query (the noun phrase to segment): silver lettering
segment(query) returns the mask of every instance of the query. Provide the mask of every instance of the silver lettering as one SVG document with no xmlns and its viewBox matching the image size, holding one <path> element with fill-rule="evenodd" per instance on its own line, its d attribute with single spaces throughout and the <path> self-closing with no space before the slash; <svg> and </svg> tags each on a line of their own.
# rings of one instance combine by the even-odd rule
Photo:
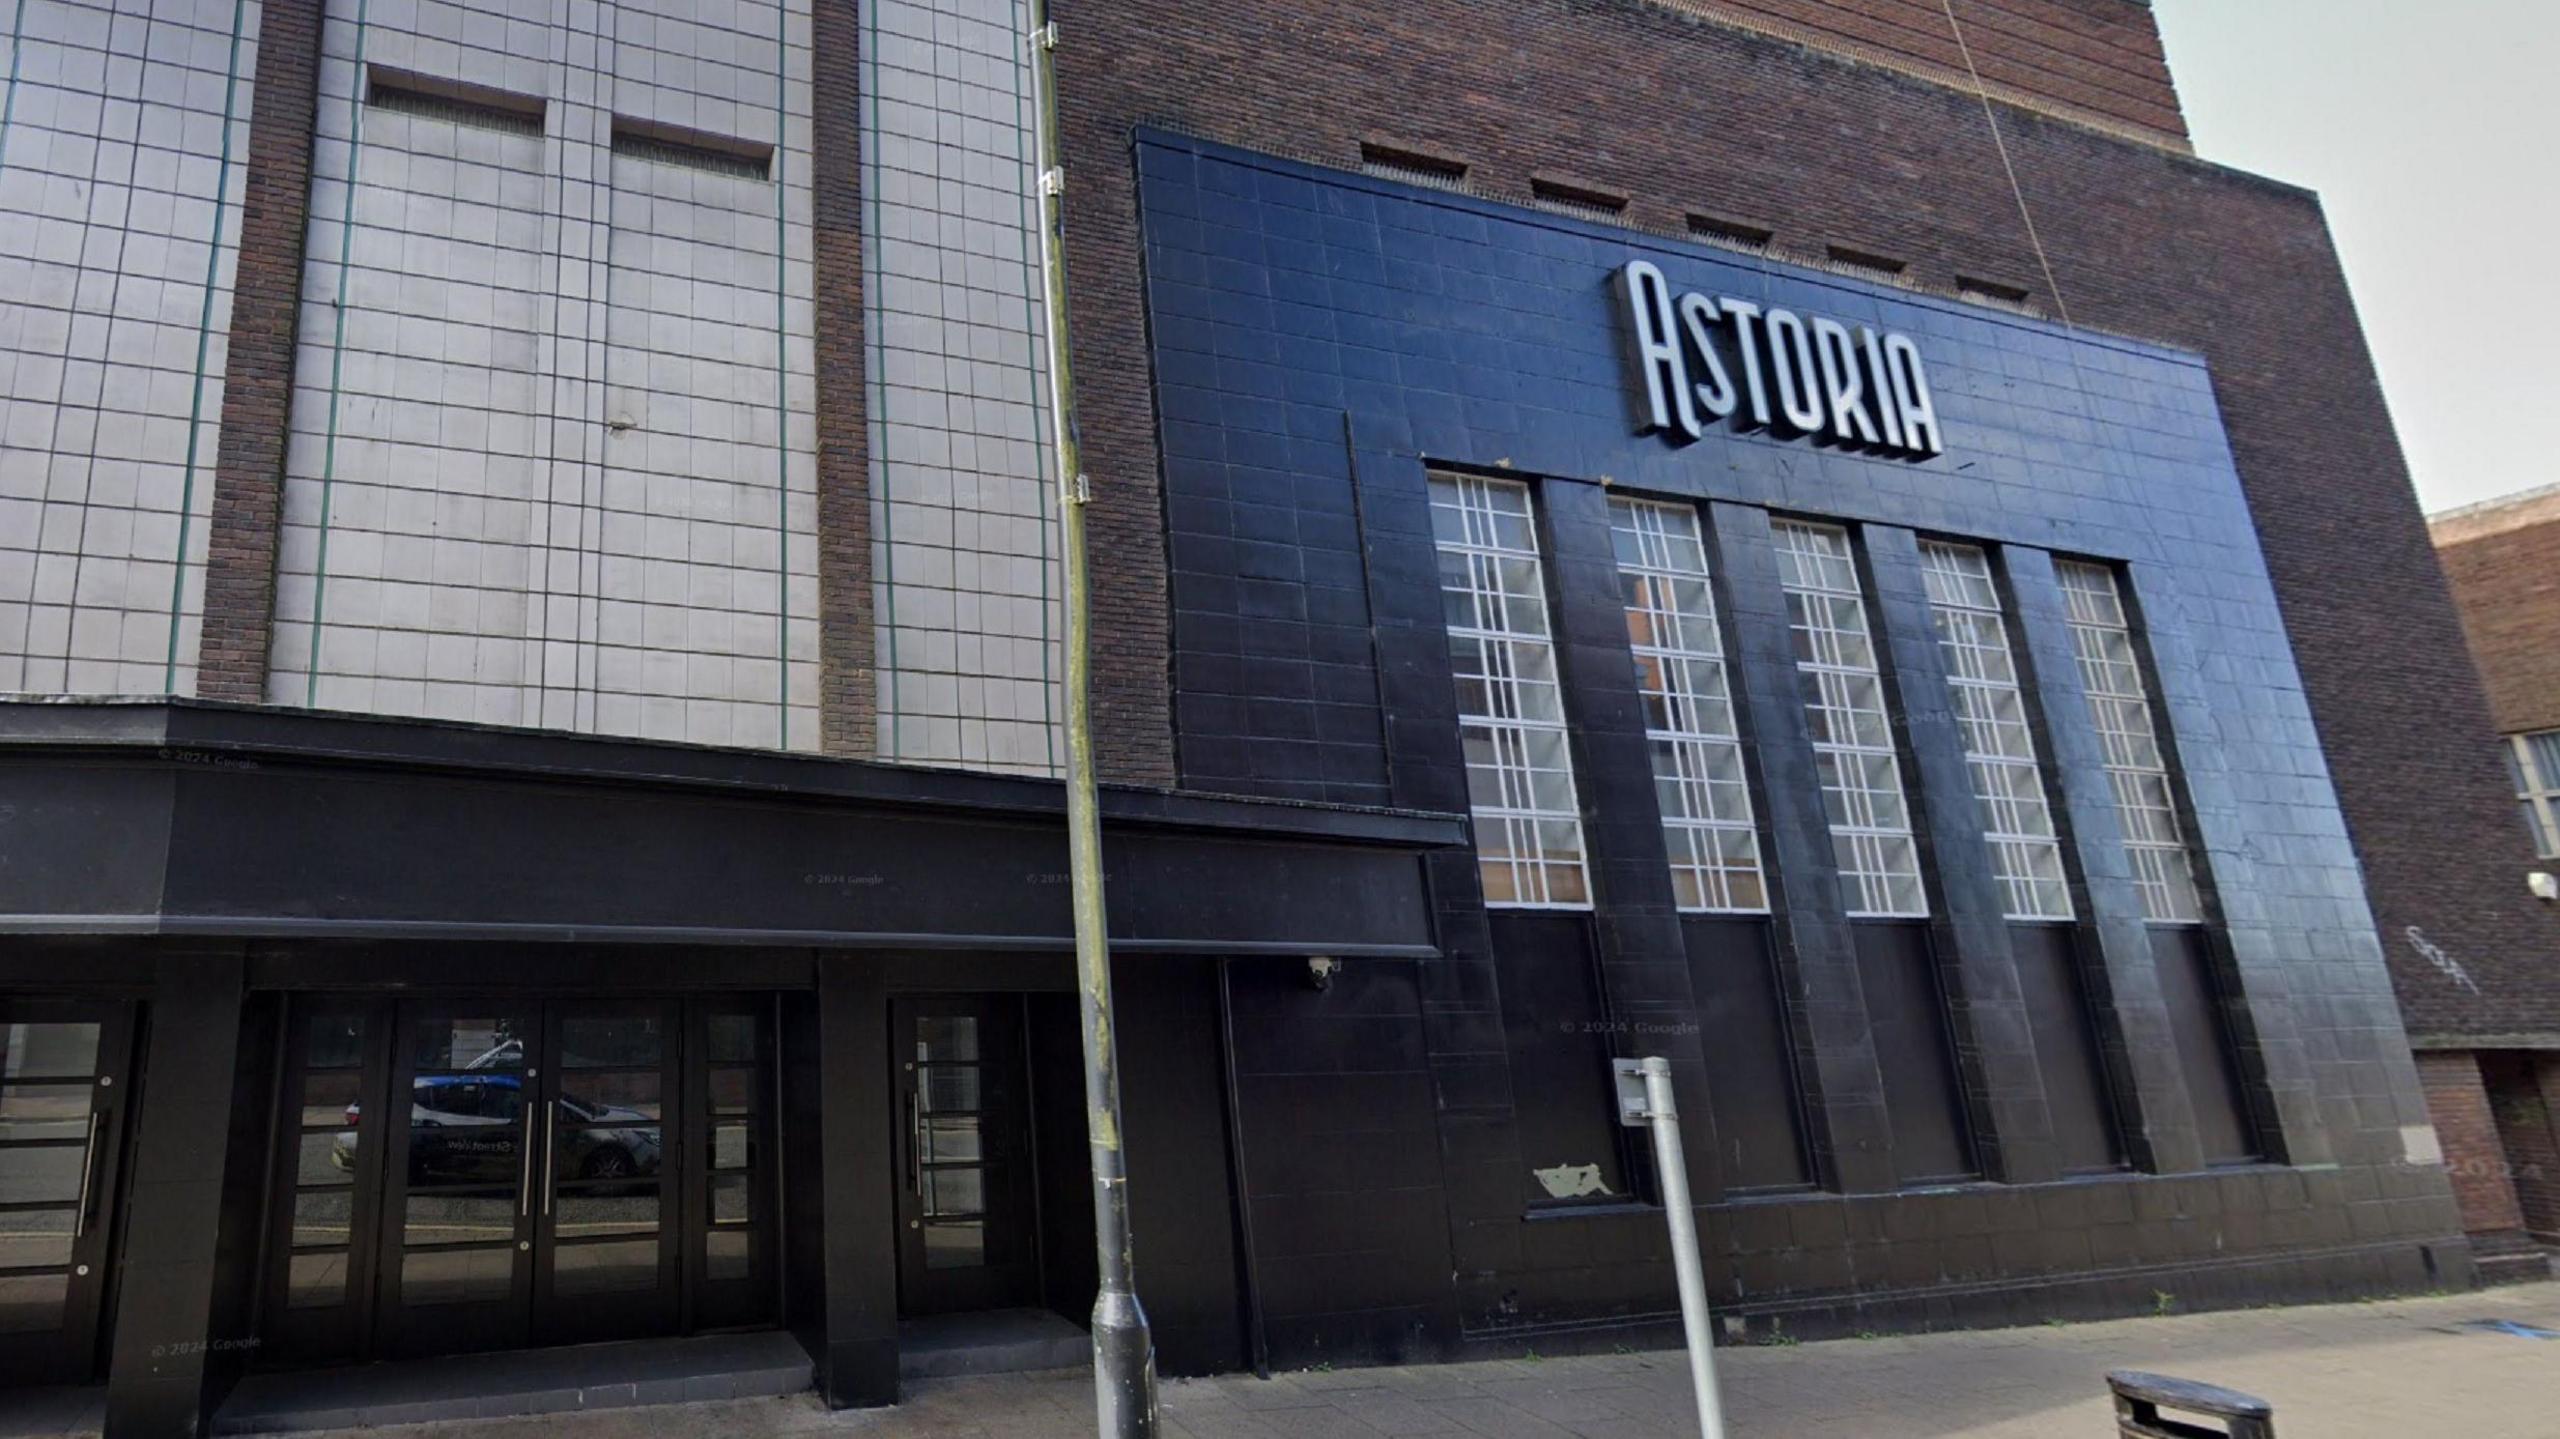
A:
<svg viewBox="0 0 2560 1439">
<path fill-rule="evenodd" d="M 1766 327 L 1772 374 L 1782 414 L 1790 426 L 1803 433 L 1816 433 L 1824 427 L 1824 415 L 1818 398 L 1816 367 L 1804 321 L 1790 311 L 1774 308 L 1767 313 Z"/>
<path fill-rule="evenodd" d="M 1945 453 L 1945 437 L 1919 346 L 1907 335 L 1726 296 L 1674 291 L 1658 265 L 1638 259 L 1622 266 L 1612 278 L 1627 316 L 1624 351 L 1638 385 L 1631 399 L 1638 432 L 1660 432 L 1677 441 L 1700 439 L 1711 424 L 1723 420 L 1738 429 L 1770 428 L 1838 444 L 1925 459 Z"/>
<path fill-rule="evenodd" d="M 1640 429 L 1675 431 L 1679 436 L 1693 440 L 1703 434 L 1703 425 L 1697 415 L 1674 327 L 1672 296 L 1661 270 L 1649 263 L 1635 260 L 1620 270 L 1619 284 L 1629 318 L 1629 358 L 1641 380 L 1645 404 L 1638 411 Z"/>
<path fill-rule="evenodd" d="M 1752 426 L 1765 428 L 1773 421 L 1768 395 L 1764 382 L 1757 323 L 1762 313 L 1759 305 L 1727 297 L 1718 302 L 1722 313 L 1732 321 L 1738 339 Z"/>
<path fill-rule="evenodd" d="M 1718 318 L 1717 301 L 1692 291 L 1680 297 L 1678 311 L 1689 340 L 1694 361 L 1705 378 L 1692 385 L 1697 407 L 1716 420 L 1730 419 L 1739 404 L 1739 396 L 1715 345 L 1712 327 Z"/>
<path fill-rule="evenodd" d="M 1942 454 L 1945 448 L 1923 362 L 1914 342 L 1898 332 L 1885 336 L 1884 350 L 1893 378 L 1893 394 L 1899 411 L 1907 449 L 1926 457 Z"/>
<path fill-rule="evenodd" d="M 1810 324 L 1833 436 L 1843 443 L 1873 445 L 1881 440 L 1863 401 L 1865 388 L 1849 332 L 1837 321 L 1817 316 Z"/>
<path fill-rule="evenodd" d="M 1856 333 L 1868 390 L 1875 396 L 1875 410 L 1883 431 L 1883 443 L 1895 450 L 1904 450 L 1907 445 L 1900 418 L 1899 406 L 1894 397 L 1890 374 L 1883 352 L 1879 335 L 1871 328 L 1861 325 Z"/>
</svg>

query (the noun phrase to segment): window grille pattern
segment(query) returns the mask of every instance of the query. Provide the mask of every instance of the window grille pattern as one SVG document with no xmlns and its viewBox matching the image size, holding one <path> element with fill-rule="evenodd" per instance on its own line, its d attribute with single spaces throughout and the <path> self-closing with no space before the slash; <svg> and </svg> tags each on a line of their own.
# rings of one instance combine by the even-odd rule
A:
<svg viewBox="0 0 2560 1439">
<path fill-rule="evenodd" d="M 2539 858 L 2560 858 L 2560 730 L 2509 736 L 2507 757 L 2527 829 L 2531 834 Z"/>
<path fill-rule="evenodd" d="M 1800 687 L 1810 725 L 1838 869 L 1852 917 L 1919 917 L 1927 913 L 1915 841 L 1860 581 L 1845 529 L 1780 520 L 1772 526 L 1788 606 Z"/>
<path fill-rule="evenodd" d="M 612 132 L 612 146 L 617 155 L 755 181 L 765 181 L 771 178 L 772 147 L 729 137 L 681 130 L 617 117 Z"/>
<path fill-rule="evenodd" d="M 2071 631 L 2093 720 L 2101 738 L 2134 873 L 2147 918 L 2159 922 L 2195 922 L 2202 918 L 2190 853 L 2174 803 L 2166 761 L 2155 728 L 2153 712 L 2114 572 L 2104 565 L 2060 559 L 2055 566 L 2068 606 Z"/>
<path fill-rule="evenodd" d="M 1684 911 L 1765 912 L 1767 904 L 1762 865 L 1701 530 L 1695 509 L 1685 505 L 1612 499 L 1611 523 L 1637 683 L 1645 708 L 1649 745 L 1677 905 Z"/>
<path fill-rule="evenodd" d="M 2027 715 L 2003 608 L 1985 550 L 1972 546 L 1923 541 L 1920 552 L 1936 632 L 1944 655 L 1949 688 L 2008 919 L 2063 920 L 2073 916 L 2060 846 Z"/>
<path fill-rule="evenodd" d="M 1543 578 L 1527 487 L 1518 482 L 1437 474 L 1430 479 L 1430 500 L 1485 902 L 1500 906 L 1583 908 L 1590 904 L 1583 837 Z"/>
<path fill-rule="evenodd" d="M 424 118 L 536 137 L 543 135 L 547 105 L 541 96 L 519 94 L 460 82 L 436 80 L 375 66 L 368 69 L 365 101 L 370 106 Z"/>
</svg>

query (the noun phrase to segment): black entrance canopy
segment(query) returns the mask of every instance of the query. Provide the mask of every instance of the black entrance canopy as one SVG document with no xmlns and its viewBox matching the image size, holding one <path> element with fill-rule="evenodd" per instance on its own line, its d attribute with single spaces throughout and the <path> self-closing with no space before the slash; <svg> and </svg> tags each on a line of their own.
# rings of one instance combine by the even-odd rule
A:
<svg viewBox="0 0 2560 1439">
<path fill-rule="evenodd" d="M 75 701 L 0 703 L 0 933 L 544 941 L 973 950 L 1065 948 L 1071 936 L 1062 786 L 1051 780 L 475 726 L 168 700 Z M 1119 951 L 1419 956 L 1431 953 L 1422 853 L 1467 842 L 1461 816 L 1211 797 L 1131 786 L 1102 791 L 1113 934 Z"/>
</svg>

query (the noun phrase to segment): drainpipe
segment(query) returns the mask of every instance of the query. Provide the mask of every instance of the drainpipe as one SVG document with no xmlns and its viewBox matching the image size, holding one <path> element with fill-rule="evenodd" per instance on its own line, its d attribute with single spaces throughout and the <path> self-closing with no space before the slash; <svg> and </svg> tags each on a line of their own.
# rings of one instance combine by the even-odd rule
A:
<svg viewBox="0 0 2560 1439">
<path fill-rule="evenodd" d="M 1070 867 L 1099 1278 L 1092 1319 L 1098 1432 L 1105 1439 L 1155 1439 L 1161 1427 L 1152 1339 L 1135 1291 L 1108 949 L 1090 698 L 1091 617 L 1086 515 L 1091 489 L 1082 470 L 1068 338 L 1063 217 L 1064 171 L 1060 163 L 1054 51 L 1059 37 L 1045 0 L 1032 0 L 1031 58 L 1036 88 L 1035 135 L 1041 208 L 1040 249 L 1047 335 L 1048 381 L 1061 501 L 1065 628 L 1065 706 Z"/>
</svg>

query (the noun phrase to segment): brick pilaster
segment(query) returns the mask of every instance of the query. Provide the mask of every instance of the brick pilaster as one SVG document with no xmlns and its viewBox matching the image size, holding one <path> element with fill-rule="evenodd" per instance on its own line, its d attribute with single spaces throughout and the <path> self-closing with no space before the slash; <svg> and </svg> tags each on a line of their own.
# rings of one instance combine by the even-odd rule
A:
<svg viewBox="0 0 2560 1439">
<path fill-rule="evenodd" d="M 813 0 L 813 173 L 818 470 L 817 508 L 819 583 L 821 748 L 831 754 L 870 759 L 877 751 L 876 648 L 871 572 L 872 512 L 869 491 L 862 212 L 860 57 L 861 22 L 857 0 Z"/>
<path fill-rule="evenodd" d="M 284 465 L 292 401 L 316 111 L 323 0 L 267 0 L 261 15 L 240 239 L 209 529 L 198 693 L 203 697 L 248 702 L 264 700 L 270 662 Z"/>
<path fill-rule="evenodd" d="M 2416 1056 L 2421 1084 L 2458 1205 L 2464 1230 L 2477 1236 L 2520 1230 L 2525 1221 L 2482 1073 L 2479 1055 L 2469 1051 L 2428 1051 Z"/>
</svg>

